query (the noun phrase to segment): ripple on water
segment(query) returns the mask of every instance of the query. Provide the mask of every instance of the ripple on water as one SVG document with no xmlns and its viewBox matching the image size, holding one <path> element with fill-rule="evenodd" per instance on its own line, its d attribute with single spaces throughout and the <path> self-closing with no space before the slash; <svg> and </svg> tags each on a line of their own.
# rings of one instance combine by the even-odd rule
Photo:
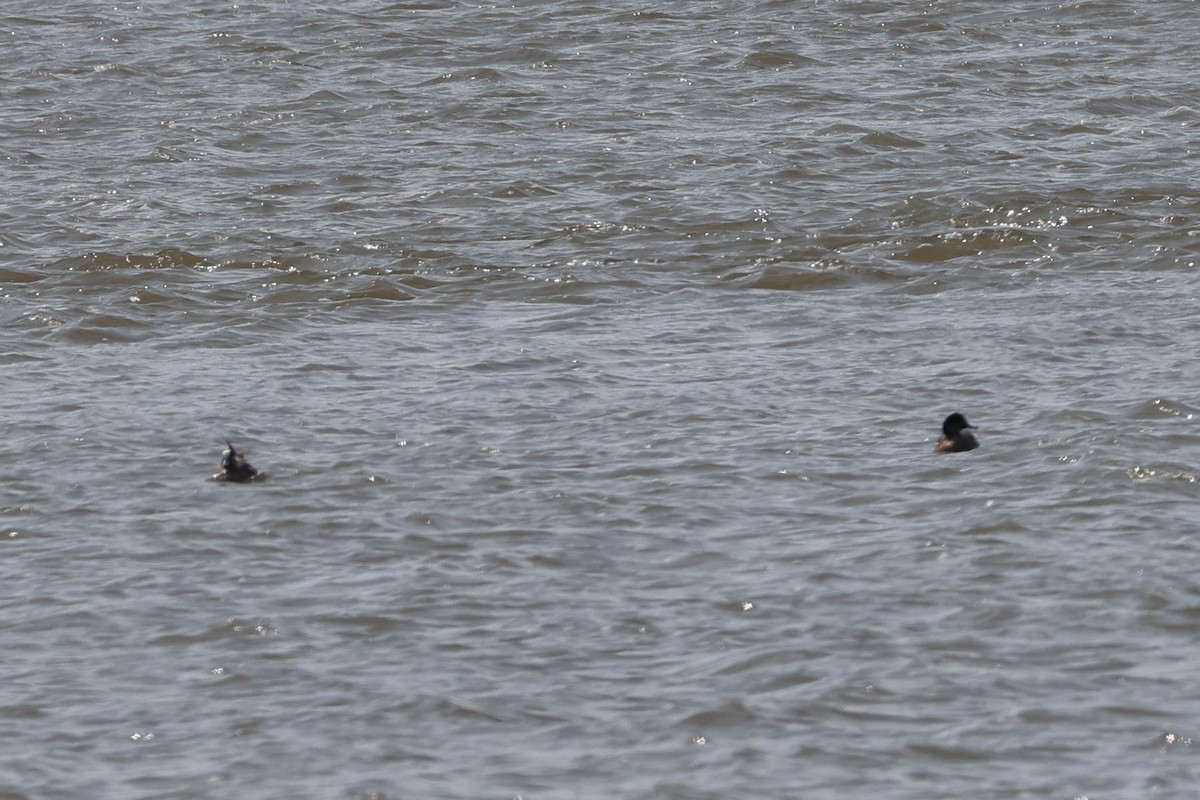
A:
<svg viewBox="0 0 1200 800">
<path fill-rule="evenodd" d="M 0 324 L 7 424 L 0 448 L 6 687 L 0 768 L 12 796 L 647 797 L 809 796 L 1184 797 L 1194 788 L 1192 666 L 1197 617 L 1192 341 L 1196 338 L 1194 58 L 1178 32 L 1194 21 L 1181 4 L 1073 4 L 1027 13 L 972 2 L 911 6 L 890 2 L 627 5 L 350 3 L 286 3 L 23 6 L 6 19 L 6 203 L 0 211 Z M 208 483 L 227 437 L 273 477 L 261 486 Z M 951 409 L 980 424 L 980 450 L 939 459 L 928 451 Z"/>
</svg>

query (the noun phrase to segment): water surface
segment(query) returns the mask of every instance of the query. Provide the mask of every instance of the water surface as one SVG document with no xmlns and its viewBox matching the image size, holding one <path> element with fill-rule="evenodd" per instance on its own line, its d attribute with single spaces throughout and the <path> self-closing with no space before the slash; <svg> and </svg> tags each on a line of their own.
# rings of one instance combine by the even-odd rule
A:
<svg viewBox="0 0 1200 800">
<path fill-rule="evenodd" d="M 643 798 L 796 797 L 983 798 L 1182 797 L 1198 783 L 1192 653 L 1200 631 L 1196 573 L 1197 349 L 1196 53 L 1178 33 L 1196 22 L 1193 2 L 1034 4 L 852 2 L 468 5 L 453 2 L 296 4 L 8 3 L 0 16 L 5 197 L 0 206 L 0 355 L 7 407 L 0 500 L 0 615 L 6 679 L 0 692 L 0 796 L 7 798 Z M 932 457 L 941 418 L 957 409 L 980 428 L 978 452 Z M 269 478 L 255 485 L 209 483 L 228 438 Z"/>
</svg>

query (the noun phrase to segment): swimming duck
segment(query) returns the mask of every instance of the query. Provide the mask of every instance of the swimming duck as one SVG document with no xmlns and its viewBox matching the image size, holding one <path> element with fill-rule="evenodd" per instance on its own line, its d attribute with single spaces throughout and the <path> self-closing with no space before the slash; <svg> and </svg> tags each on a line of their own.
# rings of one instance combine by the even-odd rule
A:
<svg viewBox="0 0 1200 800">
<path fill-rule="evenodd" d="M 961 413 L 953 413 L 944 420 L 942 428 L 942 434 L 934 448 L 934 453 L 943 453 L 964 452 L 976 449 L 979 445 L 973 434 L 966 429 L 974 429 Z"/>
<path fill-rule="evenodd" d="M 212 476 L 212 480 L 231 482 L 247 482 L 252 480 L 258 475 L 258 471 L 246 461 L 245 457 L 234 449 L 231 443 L 227 441 L 228 449 L 223 452 L 221 466 L 218 472 Z"/>
</svg>

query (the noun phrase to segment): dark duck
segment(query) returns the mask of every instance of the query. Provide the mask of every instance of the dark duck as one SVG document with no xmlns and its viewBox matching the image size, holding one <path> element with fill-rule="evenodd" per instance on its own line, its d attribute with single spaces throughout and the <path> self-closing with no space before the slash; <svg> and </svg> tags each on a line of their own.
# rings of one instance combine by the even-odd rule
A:
<svg viewBox="0 0 1200 800">
<path fill-rule="evenodd" d="M 942 434 L 934 448 L 934 453 L 945 453 L 964 452 L 976 449 L 980 445 L 969 429 L 974 429 L 961 413 L 953 413 L 944 420 L 942 428 Z"/>
<path fill-rule="evenodd" d="M 237 452 L 231 443 L 227 441 L 228 449 L 223 452 L 220 469 L 212 476 L 213 480 L 228 482 L 248 482 L 254 480 L 259 473 L 245 458 L 243 454 Z"/>
</svg>

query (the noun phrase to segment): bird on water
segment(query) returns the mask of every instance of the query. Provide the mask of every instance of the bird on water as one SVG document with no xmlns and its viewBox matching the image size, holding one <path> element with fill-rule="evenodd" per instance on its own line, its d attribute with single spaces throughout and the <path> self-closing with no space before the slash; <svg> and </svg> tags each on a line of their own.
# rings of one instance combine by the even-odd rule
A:
<svg viewBox="0 0 1200 800">
<path fill-rule="evenodd" d="M 969 429 L 974 429 L 962 414 L 956 412 L 948 416 L 943 422 L 942 433 L 934 448 L 934 453 L 943 453 L 966 452 L 977 448 L 979 444 Z"/>
<path fill-rule="evenodd" d="M 255 479 L 259 473 L 245 458 L 243 454 L 237 452 L 231 443 L 227 441 L 228 449 L 223 452 L 220 469 L 212 476 L 213 480 L 228 482 L 248 482 Z"/>
</svg>

